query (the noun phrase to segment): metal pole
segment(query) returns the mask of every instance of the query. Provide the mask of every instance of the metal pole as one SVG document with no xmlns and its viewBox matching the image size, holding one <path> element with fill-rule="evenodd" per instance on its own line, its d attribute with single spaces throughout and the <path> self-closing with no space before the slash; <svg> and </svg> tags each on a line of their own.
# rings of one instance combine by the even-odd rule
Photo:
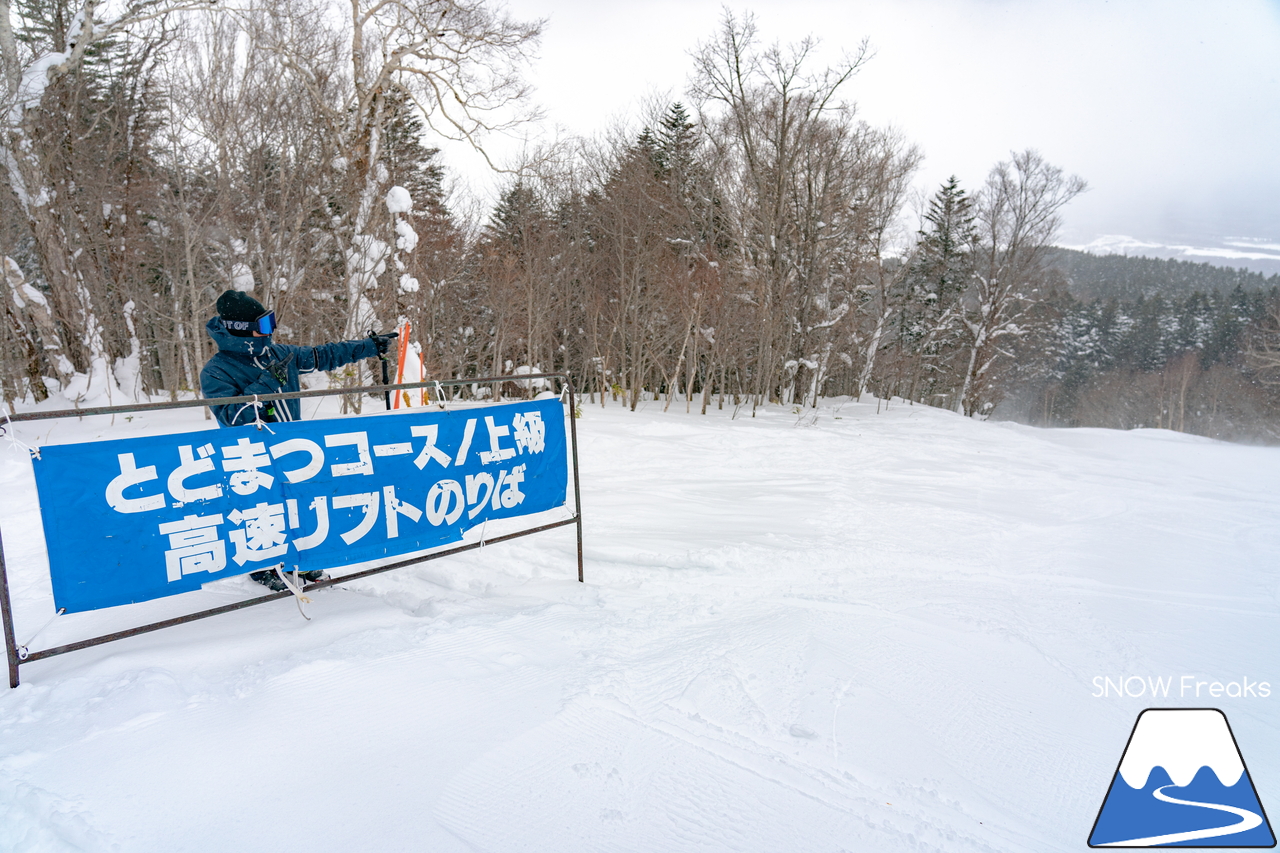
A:
<svg viewBox="0 0 1280 853">
<path fill-rule="evenodd" d="M 24 661 L 33 662 L 171 627 L 289 597 L 293 594 L 285 590 L 198 612 L 168 619 L 52 648 L 29 652 Z M 412 558 L 328 580 L 305 585 L 304 592 L 336 585 L 386 572 L 499 543 L 573 524 L 573 519 L 566 519 L 526 530 L 489 539 L 484 542 L 474 542 L 430 554 Z"/>
<path fill-rule="evenodd" d="M 32 662 L 78 650 L 288 597 L 290 592 L 274 593 L 235 603 L 52 648 L 28 652 L 20 658 L 15 636 L 3 546 L 0 539 L 0 618 L 3 623 L 10 688 L 19 686 L 18 666 L 23 662 Z M 575 413 L 577 409 L 576 395 L 569 375 L 552 373 L 502 377 L 486 377 L 398 384 L 392 387 L 405 390 L 450 387 L 518 380 L 546 379 L 563 379 L 569 392 L 575 511 L 574 517 L 486 540 L 489 545 L 547 531 L 572 524 L 577 527 L 578 579 L 583 582 L 583 532 Z M 289 392 L 278 394 L 107 407 L 91 409 L 31 412 L 10 415 L 7 419 L 15 422 L 197 407 L 242 402 L 295 399 L 383 391 L 389 396 L 390 388 L 384 385 L 345 389 Z M 362 571 L 332 580 L 307 585 L 304 590 L 326 587 L 479 548 L 487 542 L 476 542 Z"/>
<path fill-rule="evenodd" d="M 19 659 L 14 630 L 2 537 L 0 537 L 0 618 L 2 618 L 10 688 L 16 688 L 19 684 Z"/>
<path fill-rule="evenodd" d="M 383 355 L 380 356 L 382 376 L 382 382 L 384 387 L 390 385 L 389 378 L 389 371 L 387 358 Z M 388 410 L 392 409 L 390 391 L 386 390 L 384 393 L 386 409 Z"/>
<path fill-rule="evenodd" d="M 375 394 L 392 390 L 433 389 L 439 387 L 456 387 L 510 381 L 526 382 L 538 379 L 568 380 L 567 374 L 545 373 L 492 377 L 479 377 L 456 380 L 430 380 L 413 383 L 401 383 L 390 386 L 373 385 L 336 389 L 326 389 L 220 398 L 196 399 L 169 402 L 61 410 L 46 410 L 6 414 L 5 423 L 71 418 L 81 419 L 92 416 L 132 413 L 294 399 L 300 399 L 357 394 Z"/>
<path fill-rule="evenodd" d="M 578 581 L 584 583 L 583 542 L 583 529 L 579 477 L 579 468 L 576 426 L 577 411 L 576 394 L 570 379 L 566 379 L 570 408 L 569 414 L 573 465 L 573 475 L 577 537 Z"/>
</svg>

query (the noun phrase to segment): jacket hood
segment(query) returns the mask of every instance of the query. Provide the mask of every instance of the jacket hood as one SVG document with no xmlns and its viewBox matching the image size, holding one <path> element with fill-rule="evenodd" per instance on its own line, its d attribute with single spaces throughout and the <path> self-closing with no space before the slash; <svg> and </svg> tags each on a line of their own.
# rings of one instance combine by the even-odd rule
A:
<svg viewBox="0 0 1280 853">
<path fill-rule="evenodd" d="M 220 351 L 254 357 L 266 354 L 272 345 L 272 337 L 241 337 L 233 335 L 226 329 L 218 316 L 213 316 L 206 325 L 206 331 L 215 343 Z"/>
</svg>

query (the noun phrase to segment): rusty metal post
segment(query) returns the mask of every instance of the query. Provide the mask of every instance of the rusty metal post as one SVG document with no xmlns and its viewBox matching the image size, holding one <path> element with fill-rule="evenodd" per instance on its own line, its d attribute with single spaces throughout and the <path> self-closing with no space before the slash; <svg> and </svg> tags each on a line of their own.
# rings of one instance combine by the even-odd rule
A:
<svg viewBox="0 0 1280 853">
<path fill-rule="evenodd" d="M 2 537 L 0 535 L 0 619 L 2 619 L 10 688 L 16 688 L 19 684 L 19 659 L 15 636 Z"/>
<path fill-rule="evenodd" d="M 569 414 L 573 465 L 573 476 L 577 538 L 578 581 L 584 583 L 583 538 L 583 527 L 580 491 L 578 451 L 576 427 L 577 411 L 576 393 L 571 380 L 566 377 L 566 383 L 570 406 Z"/>
<path fill-rule="evenodd" d="M 29 663 L 179 625 L 290 597 L 292 592 L 285 590 L 198 612 L 168 619 L 52 648 L 29 652 L 22 660 Z M 481 548 L 485 544 L 492 545 L 570 525 L 575 519 L 565 519 L 534 528 L 476 542 L 331 579 L 310 584 L 303 587 L 304 592 L 340 584 L 421 563 Z"/>
</svg>

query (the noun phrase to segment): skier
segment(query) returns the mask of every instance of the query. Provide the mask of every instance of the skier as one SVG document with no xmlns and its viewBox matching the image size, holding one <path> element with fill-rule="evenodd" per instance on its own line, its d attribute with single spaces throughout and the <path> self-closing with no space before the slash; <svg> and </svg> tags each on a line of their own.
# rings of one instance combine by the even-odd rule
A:
<svg viewBox="0 0 1280 853">
<path fill-rule="evenodd" d="M 364 339 L 304 347 L 272 343 L 271 336 L 276 327 L 275 313 L 243 291 L 227 290 L 216 301 L 217 315 L 209 320 L 205 328 L 219 349 L 202 368 L 200 379 L 202 394 L 206 399 L 299 391 L 301 373 L 332 370 L 370 357 L 384 357 L 395 334 L 372 334 Z M 210 406 L 219 424 L 223 427 L 298 420 L 302 414 L 298 399 Z M 283 591 L 287 588 L 272 569 L 250 573 L 250 578 L 276 591 Z M 310 582 L 324 579 L 323 571 L 301 572 L 301 577 Z"/>
</svg>

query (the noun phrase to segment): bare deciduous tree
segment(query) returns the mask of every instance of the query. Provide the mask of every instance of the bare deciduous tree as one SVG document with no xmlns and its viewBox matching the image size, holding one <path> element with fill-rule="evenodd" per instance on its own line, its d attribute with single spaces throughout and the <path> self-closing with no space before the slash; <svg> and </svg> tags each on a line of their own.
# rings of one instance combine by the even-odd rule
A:
<svg viewBox="0 0 1280 853">
<path fill-rule="evenodd" d="M 991 401 L 985 396 L 987 379 L 998 361 L 1011 355 L 1002 338 L 1027 334 L 1023 323 L 1041 285 L 1047 258 L 1059 229 L 1061 208 L 1087 188 L 1085 181 L 1077 176 L 1066 176 L 1061 169 L 1049 164 L 1035 150 L 1026 150 L 992 168 L 976 204 L 976 229 L 978 237 L 971 290 L 965 299 L 962 321 L 967 332 L 968 357 L 959 401 L 960 411 L 969 416 L 982 412 Z"/>
<path fill-rule="evenodd" d="M 1266 317 L 1247 339 L 1245 352 L 1247 365 L 1262 383 L 1271 386 L 1280 386 L 1280 298 L 1274 298 L 1268 303 Z"/>
<path fill-rule="evenodd" d="M 719 34 L 695 53 L 695 91 L 703 124 L 708 128 L 713 160 L 719 167 L 715 177 L 725 200 L 724 211 L 734 249 L 736 272 L 742 285 L 738 295 L 754 312 L 750 390 L 759 402 L 780 391 L 789 360 L 797 365 L 810 360 L 811 348 L 796 342 L 797 317 L 813 280 L 826 277 L 813 266 L 816 258 L 805 250 L 824 244 L 810 239 L 803 229 L 825 227 L 828 221 L 813 215 L 812 204 L 826 194 L 811 192 L 831 161 L 815 163 L 811 154 L 831 147 L 822 143 L 851 118 L 851 110 L 837 96 L 869 56 L 865 42 L 838 67 L 812 73 L 807 68 L 815 43 L 810 38 L 788 49 L 776 46 L 760 50 L 753 18 L 738 19 L 726 11 Z M 789 394 L 794 395 L 797 369 L 790 370 Z M 834 236 L 823 235 L 827 245 L 836 245 Z M 827 304 L 826 310 L 838 310 L 837 304 Z"/>
<path fill-rule="evenodd" d="M 332 34 L 341 40 L 350 71 L 339 90 L 327 85 L 337 72 L 328 55 L 316 56 L 294 42 L 293 31 L 327 20 L 328 3 L 302 5 L 306 0 L 291 0 L 279 8 L 274 48 L 313 91 L 315 107 L 326 125 L 333 162 L 343 172 L 347 188 L 340 211 L 341 227 L 335 230 L 345 264 L 346 335 L 357 336 L 379 321 L 373 292 L 387 266 L 396 238 L 392 217 L 382 205 L 391 177 L 385 159 L 386 133 L 393 103 L 412 105 L 431 130 L 443 137 L 467 141 L 483 152 L 483 135 L 527 117 L 511 112 L 526 93 L 519 72 L 529 49 L 540 33 L 540 23 L 517 22 L 484 3 L 453 0 L 348 0 L 345 26 Z"/>
<path fill-rule="evenodd" d="M 876 359 L 892 316 L 901 309 L 904 292 L 903 284 L 909 269 L 900 259 L 889 257 L 909 188 L 910 182 L 922 158 L 918 149 L 906 142 L 900 133 L 866 129 L 860 151 L 865 177 L 855 205 L 859 219 L 858 235 L 861 287 L 867 297 L 864 306 L 872 316 L 871 329 L 863 347 L 861 372 L 857 380 L 855 393 L 860 396 L 866 389 L 875 369 Z"/>
<path fill-rule="evenodd" d="M 27 318 L 40 337 L 49 375 L 66 387 L 79 367 L 107 389 L 113 388 L 112 359 L 104 334 L 104 321 L 128 325 L 123 315 L 117 320 L 104 318 L 98 305 L 108 290 L 104 256 L 84 251 L 90 237 L 129 223 L 116 221 L 77 189 L 103 183 L 83 174 L 77 183 L 75 170 L 95 162 L 93 158 L 72 162 L 75 151 L 70 143 L 83 141 L 77 122 L 85 120 L 86 110 L 110 113 L 85 86 L 94 82 L 84 71 L 93 50 L 115 46 L 117 58 L 127 56 L 136 73 L 145 75 L 155 47 L 169 38 L 163 22 L 175 12 L 211 6 L 210 0 L 137 0 L 109 7 L 97 0 L 47 3 L 24 9 L 25 15 L 15 17 L 9 0 L 0 0 L 0 72 L 3 76 L 3 117 L 0 121 L 0 152 L 4 173 L 28 227 L 48 291 L 46 304 L 27 299 Z M 113 134 L 98 132 L 97 136 L 128 146 L 134 127 L 122 121 Z M 43 387 L 30 389 L 43 397 Z"/>
</svg>

